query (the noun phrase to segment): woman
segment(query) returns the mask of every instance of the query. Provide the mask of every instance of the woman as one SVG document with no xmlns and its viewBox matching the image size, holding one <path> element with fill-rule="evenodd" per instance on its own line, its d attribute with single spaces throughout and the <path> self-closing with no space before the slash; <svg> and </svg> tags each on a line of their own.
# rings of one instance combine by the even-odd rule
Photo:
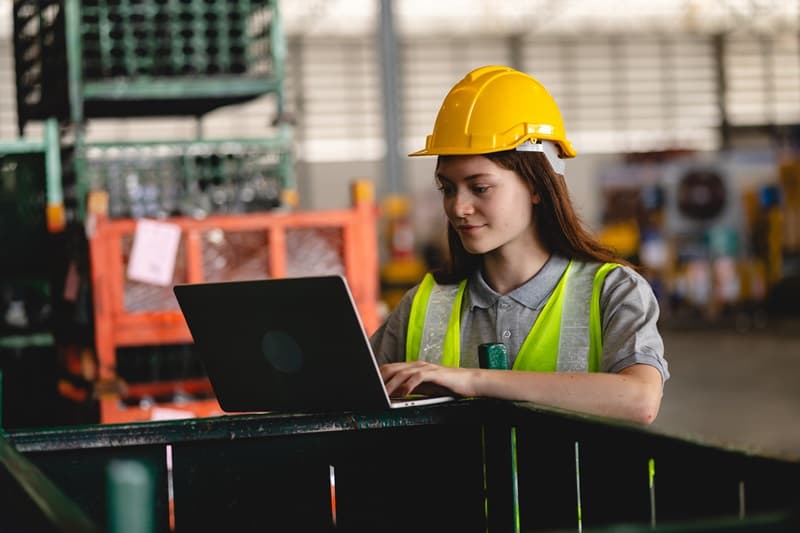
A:
<svg viewBox="0 0 800 533">
<path fill-rule="evenodd" d="M 425 148 L 411 156 L 438 155 L 436 174 L 448 223 L 449 263 L 444 271 L 428 276 L 407 294 L 371 339 L 389 395 L 400 396 L 429 389 L 444 389 L 461 396 L 479 396 L 526 401 L 647 424 L 657 418 L 664 383 L 670 377 L 657 324 L 660 309 L 649 285 L 633 268 L 597 243 L 582 226 L 574 212 L 564 179 L 564 159 L 577 155 L 565 134 L 559 109 L 547 90 L 533 77 L 505 66 L 486 66 L 472 71 L 447 94 Z M 507 345 L 512 371 L 479 368 L 478 345 L 497 342 Z"/>
</svg>

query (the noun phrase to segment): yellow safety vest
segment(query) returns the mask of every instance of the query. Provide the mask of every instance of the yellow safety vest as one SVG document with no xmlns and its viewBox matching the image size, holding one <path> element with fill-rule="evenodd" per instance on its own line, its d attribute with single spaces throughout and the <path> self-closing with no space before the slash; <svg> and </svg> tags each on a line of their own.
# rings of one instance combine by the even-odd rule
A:
<svg viewBox="0 0 800 533">
<path fill-rule="evenodd" d="M 602 351 L 600 293 L 606 275 L 620 264 L 613 263 L 588 263 L 572 260 L 568 266 L 522 344 L 513 365 L 514 370 L 547 371 L 599 371 Z M 406 361 L 435 360 L 446 366 L 460 367 L 461 308 L 467 280 L 455 285 L 438 285 L 430 273 L 423 278 L 412 302 L 406 340 Z"/>
</svg>

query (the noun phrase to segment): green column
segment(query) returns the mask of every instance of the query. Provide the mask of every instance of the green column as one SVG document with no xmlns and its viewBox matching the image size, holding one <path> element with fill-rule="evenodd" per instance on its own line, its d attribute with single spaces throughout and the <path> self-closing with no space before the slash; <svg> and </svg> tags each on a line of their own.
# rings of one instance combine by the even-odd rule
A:
<svg viewBox="0 0 800 533">
<path fill-rule="evenodd" d="M 107 472 L 108 482 L 108 499 L 109 533 L 152 533 L 155 529 L 154 525 L 155 491 L 152 475 L 147 466 L 137 461 L 131 460 L 114 460 L 109 464 Z"/>
</svg>

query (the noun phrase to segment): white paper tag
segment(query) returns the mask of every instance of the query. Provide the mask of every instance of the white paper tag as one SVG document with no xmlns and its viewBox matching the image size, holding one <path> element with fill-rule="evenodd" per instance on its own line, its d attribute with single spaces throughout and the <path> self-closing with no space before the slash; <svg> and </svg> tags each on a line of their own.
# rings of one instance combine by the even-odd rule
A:
<svg viewBox="0 0 800 533">
<path fill-rule="evenodd" d="M 174 268 L 181 232 L 180 226 L 164 222 L 142 219 L 137 222 L 132 249 L 127 271 L 128 278 L 132 280 L 162 286 L 168 286 L 172 283 Z"/>
</svg>

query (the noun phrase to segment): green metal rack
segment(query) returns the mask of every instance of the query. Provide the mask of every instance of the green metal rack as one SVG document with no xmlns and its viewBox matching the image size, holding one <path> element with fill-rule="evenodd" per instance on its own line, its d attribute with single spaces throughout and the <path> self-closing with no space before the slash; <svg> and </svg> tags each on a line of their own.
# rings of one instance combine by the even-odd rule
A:
<svg viewBox="0 0 800 533">
<path fill-rule="evenodd" d="M 81 174 L 86 177 L 80 184 L 79 196 L 84 196 L 91 190 L 106 190 L 109 195 L 109 218 L 163 218 L 171 216 L 189 216 L 201 218 L 214 213 L 244 213 L 266 211 L 281 206 L 283 191 L 293 188 L 291 130 L 283 126 L 275 137 L 259 139 L 233 139 L 159 142 L 93 143 L 83 146 L 80 154 Z"/>
<path fill-rule="evenodd" d="M 286 45 L 277 0 L 13 0 L 15 70 L 19 137 L 30 121 L 46 120 L 46 142 L 57 149 L 44 152 L 44 143 L 14 144 L 13 150 L 31 149 L 39 152 L 14 154 L 19 163 L 47 161 L 47 173 L 39 172 L 23 192 L 22 202 L 8 195 L 9 213 L 55 220 L 84 236 L 94 228 L 87 206 L 88 198 L 104 198 L 110 219 L 168 218 L 175 216 L 200 218 L 217 213 L 243 214 L 296 205 L 292 150 L 292 129 L 285 119 L 283 94 Z M 257 138 L 204 139 L 198 126 L 196 138 L 132 141 L 112 137 L 100 143 L 89 135 L 89 126 L 94 119 L 168 116 L 200 118 L 212 110 L 257 99 L 265 99 L 272 117 L 265 117 L 264 135 Z M 90 263 L 84 247 L 72 252 L 77 265 Z M 19 207 L 27 202 L 43 203 L 46 190 L 47 209 L 37 203 L 34 210 Z M 8 225 L 9 236 L 24 238 Z M 1 231 L 5 222 L 17 219 L 6 216 L 0 223 Z M 51 345 L 63 342 L 55 334 Z M 0 189 L 0 208 L 6 198 Z M 63 241 L 75 235 L 65 231 Z M 54 252 L 43 248 L 41 255 Z M 93 191 L 108 193 L 92 196 Z"/>
<path fill-rule="evenodd" d="M 29 121 L 54 117 L 72 133 L 70 170 L 74 169 L 74 219 L 83 221 L 86 211 L 85 201 L 90 190 L 106 187 L 114 207 L 128 201 L 116 174 L 161 176 L 155 201 L 144 202 L 150 207 L 118 210 L 114 215 L 138 217 L 176 214 L 166 189 L 180 196 L 174 203 L 184 204 L 199 197 L 195 185 L 210 181 L 215 185 L 240 183 L 246 207 L 206 206 L 210 210 L 230 212 L 270 209 L 295 196 L 291 147 L 292 128 L 283 120 L 283 89 L 286 46 L 277 0 L 14 0 L 14 43 L 16 67 L 18 126 L 21 134 Z M 105 117 L 201 116 L 215 108 L 247 101 L 267 95 L 275 99 L 274 127 L 262 138 L 254 140 L 226 139 L 132 143 L 126 142 L 88 143 L 85 131 L 86 120 Z M 252 187 L 257 201 L 246 201 Z"/>
<path fill-rule="evenodd" d="M 247 101 L 266 94 L 275 94 L 279 118 L 283 112 L 283 85 L 286 48 L 277 0 L 231 0 L 216 2 L 201 0 L 14 0 L 14 36 L 19 127 L 21 132 L 26 122 L 53 116 L 79 125 L 86 118 L 100 117 L 186 115 L 199 116 L 221 106 Z"/>
</svg>

